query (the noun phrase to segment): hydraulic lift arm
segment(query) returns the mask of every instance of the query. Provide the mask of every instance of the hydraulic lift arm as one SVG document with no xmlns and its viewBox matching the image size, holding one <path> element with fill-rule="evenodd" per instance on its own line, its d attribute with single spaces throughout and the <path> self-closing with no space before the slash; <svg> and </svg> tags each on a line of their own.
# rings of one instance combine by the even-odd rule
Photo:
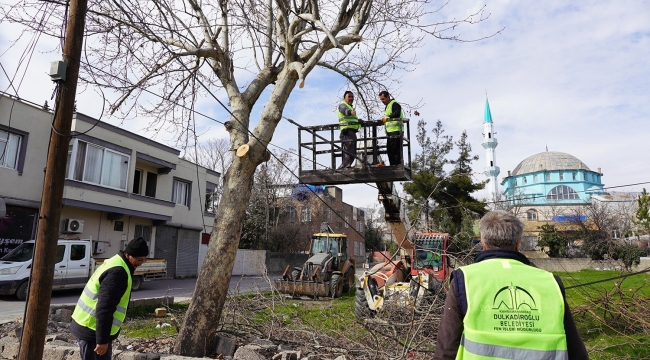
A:
<svg viewBox="0 0 650 360">
<path fill-rule="evenodd" d="M 394 187 L 393 182 L 376 182 L 379 192 L 378 199 L 384 207 L 385 211 L 385 219 L 391 228 L 396 239 L 398 245 L 405 250 L 409 250 L 413 248 L 413 245 L 407 235 L 407 219 L 402 217 L 401 208 L 401 202 Z"/>
</svg>

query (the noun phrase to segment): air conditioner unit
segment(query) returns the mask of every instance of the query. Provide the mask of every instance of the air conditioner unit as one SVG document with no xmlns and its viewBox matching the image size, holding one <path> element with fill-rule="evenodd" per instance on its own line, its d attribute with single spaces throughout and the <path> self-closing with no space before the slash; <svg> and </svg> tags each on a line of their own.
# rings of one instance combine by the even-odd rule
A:
<svg viewBox="0 0 650 360">
<path fill-rule="evenodd" d="M 66 233 L 82 233 L 83 231 L 84 224 L 84 220 L 74 219 L 65 219 L 63 225 L 63 232 Z"/>
</svg>

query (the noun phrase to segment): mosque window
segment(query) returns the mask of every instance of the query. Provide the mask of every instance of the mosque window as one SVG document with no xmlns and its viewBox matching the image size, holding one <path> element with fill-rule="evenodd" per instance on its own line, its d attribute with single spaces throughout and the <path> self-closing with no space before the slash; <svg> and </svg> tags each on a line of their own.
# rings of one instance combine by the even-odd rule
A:
<svg viewBox="0 0 650 360">
<path fill-rule="evenodd" d="M 516 178 L 514 181 L 514 186 L 517 186 L 518 185 L 518 181 Z"/>
<path fill-rule="evenodd" d="M 539 176 L 535 175 L 533 177 L 533 182 L 536 183 L 538 182 L 538 177 Z"/>
<path fill-rule="evenodd" d="M 527 178 L 525 177 L 523 177 L 523 184 L 527 184 Z"/>
<path fill-rule="evenodd" d="M 579 199 L 578 194 L 573 189 L 568 186 L 564 185 L 560 185 L 553 188 L 547 195 L 547 200 L 575 200 Z"/>
<path fill-rule="evenodd" d="M 550 181 L 551 180 L 551 176 L 550 173 L 547 173 L 545 177 L 546 181 Z"/>
<path fill-rule="evenodd" d="M 573 182 L 574 181 L 578 180 L 577 179 L 577 173 L 574 172 L 572 175 Z"/>
<path fill-rule="evenodd" d="M 564 180 L 564 174 L 563 173 L 559 173 L 559 178 L 560 180 Z"/>
<path fill-rule="evenodd" d="M 531 221 L 533 220 L 537 220 L 537 211 L 535 209 L 531 209 L 527 211 L 527 220 Z"/>
</svg>

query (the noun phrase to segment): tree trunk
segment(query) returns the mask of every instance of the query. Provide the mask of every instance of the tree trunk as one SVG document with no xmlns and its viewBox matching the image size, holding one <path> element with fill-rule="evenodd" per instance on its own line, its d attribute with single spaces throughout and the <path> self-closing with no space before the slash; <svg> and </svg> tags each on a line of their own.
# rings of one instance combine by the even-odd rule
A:
<svg viewBox="0 0 650 360">
<path fill-rule="evenodd" d="M 197 285 L 189 308 L 184 319 L 182 328 L 175 343 L 174 352 L 183 355 L 200 357 L 211 353 L 215 345 L 215 336 L 227 294 L 240 238 L 242 225 L 248 203 L 250 198 L 256 164 L 250 161 L 248 157 L 239 158 L 235 156 L 233 162 L 224 176 L 224 190 L 216 216 L 207 253 L 197 281 Z"/>
<path fill-rule="evenodd" d="M 281 118 L 283 109 L 291 92 L 298 80 L 298 74 L 289 66 L 278 75 L 276 83 L 262 112 L 260 121 L 252 133 L 254 139 L 250 141 L 247 129 L 249 123 L 251 107 L 247 100 L 236 94 L 228 94 L 236 120 L 232 118 L 232 124 L 226 126 L 231 134 L 231 148 L 237 149 L 244 144 L 250 145 L 249 151 L 241 157 L 235 156 L 231 165 L 224 176 L 224 192 L 217 211 L 208 249 L 198 278 L 193 296 L 174 347 L 174 353 L 181 355 L 198 357 L 208 355 L 213 351 L 216 340 L 215 334 L 220 324 L 220 319 L 227 294 L 247 208 L 251 195 L 256 167 L 261 163 L 268 160 L 266 144 L 270 142 L 275 129 Z"/>
</svg>

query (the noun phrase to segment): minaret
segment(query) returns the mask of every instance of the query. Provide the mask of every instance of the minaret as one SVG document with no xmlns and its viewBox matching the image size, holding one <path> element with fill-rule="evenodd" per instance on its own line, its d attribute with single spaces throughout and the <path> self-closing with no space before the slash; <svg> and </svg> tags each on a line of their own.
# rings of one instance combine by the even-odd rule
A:
<svg viewBox="0 0 650 360">
<path fill-rule="evenodd" d="M 497 177 L 501 171 L 496 164 L 496 156 L 495 149 L 498 144 L 497 139 L 493 136 L 496 134 L 494 131 L 491 113 L 487 96 L 486 99 L 484 117 L 484 121 L 483 123 L 484 129 L 483 133 L 484 137 L 482 144 L 486 152 L 486 165 L 484 173 L 489 179 L 487 186 L 489 193 L 489 200 L 498 200 L 499 188 Z"/>
</svg>

